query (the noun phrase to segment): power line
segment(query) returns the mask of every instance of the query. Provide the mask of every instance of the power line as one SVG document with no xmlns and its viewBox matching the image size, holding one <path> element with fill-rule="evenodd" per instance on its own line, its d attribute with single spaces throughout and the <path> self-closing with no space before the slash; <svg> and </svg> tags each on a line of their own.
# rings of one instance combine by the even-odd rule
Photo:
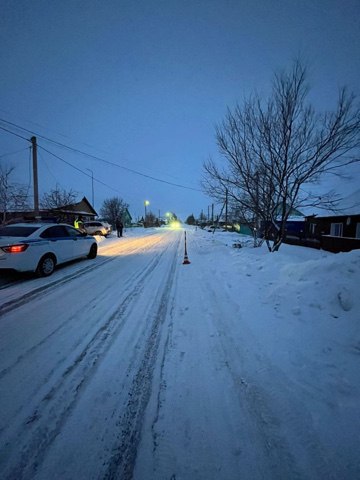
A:
<svg viewBox="0 0 360 480">
<path fill-rule="evenodd" d="M 28 139 L 20 135 L 5 128 L 0 126 L 0 130 L 1 129 L 13 135 L 23 139 L 24 140 L 29 141 Z"/>
<path fill-rule="evenodd" d="M 0 155 L 0 159 L 1 158 L 8 156 L 14 155 L 18 153 L 20 153 L 28 149 L 28 147 L 24 148 L 23 149 L 12 152 L 10 152 Z"/>
<path fill-rule="evenodd" d="M 118 193 L 123 193 L 118 190 L 88 174 L 82 170 L 50 151 L 39 145 L 37 147 L 45 151 L 49 154 L 53 156 L 81 173 L 94 180 L 98 183 Z M 30 141 L 26 138 L 22 136 L 4 128 L 0 126 L 0 129 L 5 130 L 5 131 L 21 138 L 27 141 Z M 65 147 L 70 149 L 72 151 L 71 147 L 67 147 L 64 145 Z M 37 133 L 29 131 L 29 133 Z M 5 121 L 3 120 L 0 119 L 0 121 Z M 57 142 L 53 141 L 55 142 L 53 143 L 59 143 Z M 10 123 L 12 122 L 8 122 L 6 123 Z M 19 127 L 17 128 L 21 128 L 23 127 Z M 40 136 L 41 138 L 41 135 L 37 135 Z M 26 149 L 21 150 L 22 151 Z"/>
<path fill-rule="evenodd" d="M 195 191 L 201 192 L 201 190 L 196 188 L 183 185 L 161 179 L 124 166 L 104 159 L 102 158 L 72 147 L 37 133 L 33 131 L 20 126 L 12 122 L 2 119 L 0 121 L 13 126 L 17 128 L 21 129 L 38 137 L 74 152 L 102 162 L 115 167 L 120 168 L 143 177 L 148 178 L 152 180 L 181 188 L 187 189 Z"/>
<path fill-rule="evenodd" d="M 52 170 L 50 169 L 47 161 L 44 155 L 41 154 L 43 153 L 39 151 L 38 154 L 40 158 L 42 163 L 46 168 L 49 173 L 53 178 L 55 180 L 56 184 L 60 184 L 57 177 L 53 174 Z"/>
<path fill-rule="evenodd" d="M 105 183 L 88 174 L 79 168 L 73 165 L 69 162 L 60 157 L 52 152 L 39 145 L 38 146 L 38 147 L 66 164 L 71 167 L 90 178 L 93 178 L 96 182 L 105 186 L 119 193 L 123 193 L 116 189 Z"/>
</svg>

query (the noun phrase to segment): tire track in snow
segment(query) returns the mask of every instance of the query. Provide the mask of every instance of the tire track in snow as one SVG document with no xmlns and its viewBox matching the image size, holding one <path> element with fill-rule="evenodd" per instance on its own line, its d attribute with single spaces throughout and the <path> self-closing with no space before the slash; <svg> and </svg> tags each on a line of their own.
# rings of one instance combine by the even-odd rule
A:
<svg viewBox="0 0 360 480">
<path fill-rule="evenodd" d="M 79 311 L 75 311 L 69 318 L 43 339 L 22 354 L 10 365 L 0 371 L 0 380 L 6 375 L 11 372 L 11 370 L 23 361 L 27 361 L 30 354 L 34 353 L 51 338 L 55 336 L 68 325 L 72 323 L 79 316 Z M 133 285 L 133 283 L 143 276 L 145 271 L 148 272 L 159 262 L 156 257 L 150 261 L 149 265 L 145 268 L 142 266 L 129 277 L 122 286 L 125 294 Z M 57 281 L 49 286 L 53 287 L 68 283 L 72 280 L 84 275 L 99 267 L 98 264 L 96 267 L 83 269 L 77 274 L 70 275 L 65 277 L 64 281 Z M 40 292 L 36 290 L 33 297 L 29 296 L 24 303 L 34 300 L 39 296 L 40 296 L 43 290 Z M 89 305 L 89 309 L 91 309 L 93 304 L 98 303 L 98 298 L 93 298 Z M 138 247 L 130 252 L 136 253 L 140 247 Z M 102 266 L 109 261 L 108 259 L 99 266 Z M 20 307 L 20 303 L 15 306 L 13 308 Z M 115 258 L 110 260 L 117 260 Z"/>
<path fill-rule="evenodd" d="M 129 281 L 129 291 L 116 310 L 97 331 L 72 364 L 63 373 L 60 379 L 55 383 L 32 409 L 32 413 L 28 415 L 24 423 L 18 421 L 15 433 L 11 433 L 3 449 L 0 464 L 4 479 L 32 479 L 42 462 L 48 449 L 60 432 L 67 419 L 75 407 L 85 385 L 90 381 L 102 358 L 120 333 L 127 321 L 127 314 L 131 311 L 133 303 L 147 281 L 148 277 L 157 267 L 166 253 L 174 242 L 170 242 L 156 257 L 151 260 L 145 268 L 132 277 L 133 282 Z M 144 354 L 144 359 L 133 383 L 132 389 L 129 395 L 130 400 L 127 409 L 127 418 L 134 415 L 134 398 L 141 399 L 141 410 L 142 414 L 147 401 L 143 391 L 143 383 L 149 372 L 148 363 L 152 365 L 155 360 L 158 330 L 165 316 L 169 292 L 169 285 L 165 282 L 165 291 L 161 297 L 160 304 L 157 308 L 153 307 L 152 313 L 154 321 Z M 168 280 L 171 285 L 171 277 L 176 266 L 176 255 L 169 271 Z M 17 445 L 17 451 L 11 451 L 11 445 Z M 134 453 L 134 445 L 130 442 L 130 450 Z M 146 389 L 150 392 L 151 382 Z M 118 461 L 111 465 L 118 467 Z M 14 430 L 13 424 L 10 428 Z"/>
<path fill-rule="evenodd" d="M 161 328 L 167 318 L 168 312 L 172 310 L 171 295 L 174 283 L 179 256 L 177 253 L 173 259 L 166 278 L 163 283 L 164 287 L 161 297 L 155 300 L 151 310 L 152 324 L 150 334 L 146 342 L 141 363 L 133 381 L 132 386 L 129 392 L 129 399 L 126 410 L 118 421 L 119 437 L 120 444 L 114 446 L 112 451 L 115 451 L 110 461 L 106 472 L 102 479 L 107 480 L 113 480 L 117 479 L 126 480 L 132 480 L 138 446 L 141 438 L 141 430 L 146 409 L 151 393 L 155 364 L 158 358 L 159 345 L 162 332 Z M 178 242 L 178 251 L 180 246 L 180 236 Z"/>
<path fill-rule="evenodd" d="M 4 303 L 0 306 L 0 317 L 5 314 L 15 309 L 40 296 L 45 292 L 50 291 L 73 280 L 81 277 L 98 269 L 111 262 L 118 260 L 116 256 L 109 258 L 102 259 L 99 254 L 95 264 L 87 265 L 74 273 L 63 276 L 57 280 L 48 279 L 49 283 L 35 288 L 27 293 L 23 294 L 19 297 Z M 132 255 L 145 250 L 144 245 L 137 245 L 137 238 L 120 246 L 126 246 L 126 251 L 127 255 Z M 101 249 L 101 253 L 110 253 L 114 252 L 121 253 L 125 248 L 119 248 L 118 244 L 115 245 L 107 247 Z M 146 236 L 152 240 L 151 244 L 146 247 L 153 247 L 164 239 L 160 238 L 150 238 L 155 234 Z M 17 284 L 16 282 L 3 287 L 3 290 Z M 129 244 L 134 243 L 134 247 L 129 249 Z M 66 265 L 62 265 L 61 268 L 66 268 Z"/>
</svg>

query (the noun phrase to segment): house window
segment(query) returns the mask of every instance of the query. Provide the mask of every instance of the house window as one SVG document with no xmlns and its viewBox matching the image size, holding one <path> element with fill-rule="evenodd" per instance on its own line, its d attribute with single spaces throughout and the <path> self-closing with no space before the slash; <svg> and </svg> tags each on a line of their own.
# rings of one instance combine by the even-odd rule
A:
<svg viewBox="0 0 360 480">
<path fill-rule="evenodd" d="M 360 223 L 357 223 L 356 226 L 356 238 L 360 238 Z"/>
<path fill-rule="evenodd" d="M 316 231 L 316 224 L 312 223 L 310 223 L 309 230 L 310 230 L 310 234 L 315 235 Z"/>
<path fill-rule="evenodd" d="M 341 223 L 331 223 L 330 234 L 330 235 L 340 237 L 342 237 L 343 231 L 343 224 Z"/>
</svg>

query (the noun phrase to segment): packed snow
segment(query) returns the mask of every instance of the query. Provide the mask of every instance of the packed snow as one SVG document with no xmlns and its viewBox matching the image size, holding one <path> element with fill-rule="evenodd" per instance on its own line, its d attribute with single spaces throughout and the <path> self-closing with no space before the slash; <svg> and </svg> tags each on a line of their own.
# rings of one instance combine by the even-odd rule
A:
<svg viewBox="0 0 360 480">
<path fill-rule="evenodd" d="M 0 288 L 0 475 L 1 479 L 111 479 L 162 480 L 357 479 L 360 473 L 360 251 L 337 254 L 284 244 L 278 253 L 269 253 L 265 246 L 252 248 L 246 238 L 234 233 L 187 228 L 128 229 L 122 238 L 98 238 L 100 255 L 94 260 L 83 260 L 61 267 L 48 279 L 21 279 Z M 185 229 L 189 264 L 184 266 Z M 241 249 L 232 246 L 240 241 L 244 245 Z"/>
</svg>

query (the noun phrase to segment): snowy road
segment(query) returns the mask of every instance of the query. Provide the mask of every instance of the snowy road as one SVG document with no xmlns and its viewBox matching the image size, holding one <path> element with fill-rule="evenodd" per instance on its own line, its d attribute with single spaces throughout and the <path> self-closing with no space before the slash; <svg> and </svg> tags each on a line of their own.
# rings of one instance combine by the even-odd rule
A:
<svg viewBox="0 0 360 480">
<path fill-rule="evenodd" d="M 360 472 L 358 459 L 359 447 L 350 448 L 358 438 L 339 431 L 338 439 L 328 438 L 329 428 L 318 427 L 324 422 L 331 422 L 337 412 L 334 399 L 327 398 L 322 388 L 305 387 L 299 380 L 305 371 L 299 364 L 315 361 L 301 356 L 300 352 L 291 352 L 293 367 L 300 377 L 293 376 L 275 360 L 262 340 L 251 327 L 251 309 L 258 303 L 257 315 L 261 314 L 260 286 L 249 271 L 239 271 L 236 278 L 230 272 L 233 252 L 220 243 L 204 241 L 202 232 L 191 230 L 188 235 L 188 248 L 191 265 L 183 265 L 184 235 L 182 230 L 157 229 L 143 236 L 106 240 L 100 244 L 100 254 L 96 260 L 76 262 L 59 270 L 49 279 L 35 279 L 9 286 L 0 290 L 0 446 L 0 475 L 2 479 L 133 479 L 142 480 L 324 479 L 353 478 Z M 349 414 L 360 411 L 355 401 L 358 390 L 348 399 Z M 346 428 L 349 417 L 345 415 L 334 423 L 334 430 Z M 251 290 L 242 288 L 242 282 L 252 282 Z"/>
</svg>

